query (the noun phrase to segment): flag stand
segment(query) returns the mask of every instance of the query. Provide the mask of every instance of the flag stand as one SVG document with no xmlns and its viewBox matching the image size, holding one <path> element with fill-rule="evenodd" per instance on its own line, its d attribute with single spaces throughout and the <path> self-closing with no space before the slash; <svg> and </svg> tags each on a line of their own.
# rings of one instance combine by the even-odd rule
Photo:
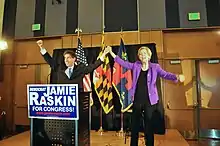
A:
<svg viewBox="0 0 220 146">
<path fill-rule="evenodd" d="M 121 117 L 120 115 L 121 119 L 121 128 L 117 135 L 120 136 L 124 136 L 125 132 L 124 134 L 124 128 L 123 130 L 124 124 L 124 115 L 121 111 Z"/>
<path fill-rule="evenodd" d="M 97 131 L 101 134 L 99 135 L 103 135 L 103 131 L 104 133 L 102 126 L 102 108 L 100 108 L 100 129 Z"/>
<path fill-rule="evenodd" d="M 123 128 L 124 124 L 123 125 L 124 121 L 124 116 L 122 112 L 121 113 L 121 129 L 118 134 L 118 136 L 124 136 L 124 132 Z"/>
<path fill-rule="evenodd" d="M 123 129 L 124 125 L 124 115 L 122 111 L 121 114 L 121 130 L 119 132 L 118 136 L 124 136 L 124 134 L 125 134 Z M 123 38 L 123 28 L 121 26 L 121 38 Z"/>
</svg>

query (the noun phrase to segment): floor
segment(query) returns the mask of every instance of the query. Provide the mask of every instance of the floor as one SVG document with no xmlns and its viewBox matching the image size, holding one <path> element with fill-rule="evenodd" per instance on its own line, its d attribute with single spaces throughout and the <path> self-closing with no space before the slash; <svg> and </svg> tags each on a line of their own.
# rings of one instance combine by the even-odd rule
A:
<svg viewBox="0 0 220 146">
<path fill-rule="evenodd" d="M 101 133 L 93 131 L 91 131 L 91 146 L 129 146 L 130 138 L 127 138 L 126 143 L 125 145 L 125 141 L 124 136 L 122 136 L 117 133 L 112 131 L 108 132 L 104 132 L 101 136 Z M 155 146 L 190 146 L 177 130 L 173 129 L 168 129 L 166 135 L 155 135 Z M 12 137 L 11 137 L 2 141 L 0 141 L 0 146 L 30 146 L 30 132 L 28 131 Z M 139 140 L 139 146 L 144 146 L 144 140 L 145 139 L 141 138 Z"/>
<path fill-rule="evenodd" d="M 220 146 L 220 141 L 218 140 L 213 140 L 209 139 L 211 140 L 206 140 L 194 141 L 190 140 L 186 141 L 188 142 L 190 146 Z"/>
</svg>

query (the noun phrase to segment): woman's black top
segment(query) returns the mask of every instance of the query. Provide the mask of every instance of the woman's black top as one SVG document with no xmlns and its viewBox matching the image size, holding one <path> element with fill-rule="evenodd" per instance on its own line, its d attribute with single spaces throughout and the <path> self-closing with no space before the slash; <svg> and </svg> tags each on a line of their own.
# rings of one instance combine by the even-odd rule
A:
<svg viewBox="0 0 220 146">
<path fill-rule="evenodd" d="M 137 83 L 136 88 L 134 100 L 134 104 L 145 105 L 149 106 L 151 105 L 150 103 L 148 90 L 147 81 L 148 70 L 146 71 L 141 70 Z"/>
</svg>

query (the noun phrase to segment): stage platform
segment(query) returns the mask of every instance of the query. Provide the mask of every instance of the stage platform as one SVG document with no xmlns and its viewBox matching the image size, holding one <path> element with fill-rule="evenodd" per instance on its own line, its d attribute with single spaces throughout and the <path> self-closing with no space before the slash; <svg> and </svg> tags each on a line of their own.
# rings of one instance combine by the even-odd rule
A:
<svg viewBox="0 0 220 146">
<path fill-rule="evenodd" d="M 91 146 L 129 146 L 130 141 L 130 137 L 128 137 L 125 145 L 125 141 L 123 136 L 119 136 L 116 134 L 117 133 L 112 131 L 104 132 L 101 136 L 99 132 L 91 131 Z M 155 146 L 190 146 L 178 131 L 174 129 L 168 129 L 166 135 L 155 135 Z M 0 146 L 30 146 L 30 131 L 28 131 L 23 133 L 22 133 L 4 140 L 0 141 Z M 144 146 L 144 138 L 139 138 L 139 146 Z"/>
</svg>

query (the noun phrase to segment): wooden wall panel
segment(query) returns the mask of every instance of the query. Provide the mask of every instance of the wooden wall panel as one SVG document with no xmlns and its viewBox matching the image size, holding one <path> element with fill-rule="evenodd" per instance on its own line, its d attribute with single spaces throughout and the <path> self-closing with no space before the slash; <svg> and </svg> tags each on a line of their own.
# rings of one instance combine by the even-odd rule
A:
<svg viewBox="0 0 220 146">
<path fill-rule="evenodd" d="M 6 85 L 9 89 L 12 88 L 7 86 L 9 83 L 9 86 L 11 82 L 10 78 L 11 80 L 11 71 L 12 67 L 11 64 L 13 64 L 13 41 L 11 40 L 6 41 L 8 42 L 8 49 L 6 50 L 1 52 L 2 58 L 3 58 L 2 62 L 3 74 L 3 81 L 0 82 L 0 97 L 5 97 L 5 94 L 7 94 L 6 89 Z M 5 107 L 6 104 L 7 106 L 7 101 L 3 100 L 6 98 L 0 98 L 1 99 L 0 102 L 0 109 L 6 108 Z"/>
<path fill-rule="evenodd" d="M 61 49 L 62 47 L 62 38 L 58 37 L 59 38 L 44 39 L 44 45 L 47 50 L 49 53 L 50 54 L 52 55 L 53 54 L 53 50 L 56 49 Z M 45 61 L 41 62 L 38 63 L 45 63 Z M 39 47 L 37 51 L 39 54 Z M 43 60 L 42 56 L 41 57 Z"/>
<path fill-rule="evenodd" d="M 140 40 L 139 42 L 139 33 L 137 32 L 123 32 L 122 36 L 124 40 L 125 45 L 127 44 L 131 45 L 129 44 L 139 44 Z"/>
<path fill-rule="evenodd" d="M 102 35 L 100 34 L 93 34 L 92 37 L 92 47 L 96 47 L 101 46 Z"/>
<path fill-rule="evenodd" d="M 27 88 L 27 84 L 31 84 L 33 83 L 34 85 L 35 81 L 35 65 L 28 65 L 28 68 L 22 69 L 21 70 L 20 66 L 16 66 L 15 73 L 15 86 L 14 90 L 16 94 L 14 95 L 15 103 L 16 106 L 27 106 L 27 92 L 26 94 Z M 21 76 L 26 76 L 24 77 Z"/>
<path fill-rule="evenodd" d="M 92 35 L 90 34 L 85 34 L 87 35 L 82 35 L 81 38 L 82 46 L 85 47 L 91 47 L 92 45 Z"/>
<path fill-rule="evenodd" d="M 6 118 L 7 128 L 10 132 L 12 130 L 13 118 L 13 109 L 12 111 L 13 103 L 13 78 L 11 78 L 13 73 L 12 67 L 14 66 L 10 65 L 3 65 L 4 71 L 4 79 L 2 83 L 0 83 L 0 111 L 5 111 L 7 115 Z"/>
<path fill-rule="evenodd" d="M 25 41 L 20 41 L 15 43 L 15 63 L 18 64 L 24 64 L 33 63 L 37 61 L 37 60 L 42 62 L 42 58 L 39 53 L 39 49 L 37 45 L 35 40 L 29 40 L 27 41 L 23 40 Z"/>
<path fill-rule="evenodd" d="M 185 104 L 185 94 L 182 95 L 184 96 L 182 99 L 182 96 L 178 96 L 178 94 L 174 93 L 173 95 L 173 91 L 175 90 L 178 92 L 182 92 L 183 89 L 181 88 L 179 84 L 176 85 L 166 80 L 163 80 L 163 78 L 161 84 L 162 95 L 164 106 L 165 112 L 166 128 L 177 129 L 182 132 L 183 131 L 193 130 L 195 129 L 195 125 L 194 121 L 195 117 L 195 111 L 191 108 L 187 108 Z M 159 63 L 164 70 L 176 73 L 178 73 L 172 66 L 168 66 L 168 61 L 164 60 L 159 60 Z M 168 109 L 167 102 L 171 100 L 171 104 L 169 108 Z M 169 87 L 171 86 L 167 86 L 167 84 L 170 85 L 172 84 L 173 86 Z M 190 74 L 186 77 L 190 78 Z M 176 87 L 175 89 L 172 87 L 174 86 Z M 180 115 L 184 115 L 185 116 L 180 116 Z M 172 96 L 175 95 L 177 96 Z"/>
<path fill-rule="evenodd" d="M 144 32 L 140 32 L 140 43 L 142 44 L 146 43 L 150 43 L 150 32 L 148 31 Z"/>
<path fill-rule="evenodd" d="M 27 84 L 33 84 L 36 82 L 35 79 L 35 74 L 36 70 L 35 69 L 35 65 L 28 65 L 28 68 L 21 69 L 20 66 L 16 66 L 15 72 L 14 93 L 14 124 L 17 125 L 22 125 L 27 124 L 28 120 L 27 119 L 27 91 Z M 22 79 L 22 76 L 25 76 L 25 78 L 23 77 Z M 20 118 L 23 118 L 22 121 Z M 25 113 L 26 117 L 24 115 Z M 21 112 L 18 112 L 19 111 Z M 19 117 L 19 120 L 18 118 Z"/>
<path fill-rule="evenodd" d="M 15 63 L 18 64 L 30 64 L 45 63 L 45 62 L 40 53 L 40 50 L 36 43 L 37 40 L 23 40 L 21 41 L 17 41 L 15 44 L 15 54 L 16 52 L 15 59 Z M 54 49 L 57 48 L 62 48 L 62 42 L 61 38 L 54 38 L 52 39 L 42 39 L 44 44 L 44 46 L 50 54 L 52 54 Z"/>
<path fill-rule="evenodd" d="M 164 83 L 164 95 L 166 99 L 166 104 L 169 104 L 169 107 L 172 109 L 185 109 L 192 108 L 196 101 L 196 88 L 195 84 L 196 84 L 194 79 L 195 73 L 194 74 L 195 69 L 195 65 L 193 61 L 189 60 L 185 60 L 181 61 L 181 64 L 170 64 L 170 60 L 166 60 L 164 63 L 164 69 L 167 71 L 177 74 L 184 74 L 186 79 L 184 82 L 185 83 L 175 83 L 172 81 L 165 80 Z"/>
<path fill-rule="evenodd" d="M 27 107 L 19 107 L 15 109 L 14 112 L 14 124 L 17 125 L 24 125 L 25 126 L 30 124 L 30 122 L 28 116 L 28 111 Z"/>
<path fill-rule="evenodd" d="M 156 45 L 157 52 L 158 54 L 158 58 L 160 58 L 158 59 L 163 58 L 163 36 L 162 31 L 158 30 L 159 31 L 154 30 L 156 31 L 150 31 L 140 32 L 140 42 L 141 44 L 150 43 L 155 43 Z"/>
<path fill-rule="evenodd" d="M 171 110 L 167 109 L 165 110 L 166 124 L 166 128 L 177 129 L 182 132 L 182 131 L 186 131 L 190 130 L 190 131 L 195 129 L 195 125 L 194 121 L 195 117 L 195 112 L 192 110 Z"/>
<path fill-rule="evenodd" d="M 213 30 L 201 31 L 192 30 L 190 31 L 184 31 L 164 32 L 164 47 L 165 57 L 168 58 L 178 58 L 176 57 L 183 58 L 205 58 L 216 57 L 220 57 L 220 48 L 219 50 L 220 44 L 220 36 L 218 31 Z"/>
<path fill-rule="evenodd" d="M 2 65 L 3 63 L 3 80 L 4 81 L 0 82 L 0 94 L 1 98 L 0 103 L 0 109 L 6 111 L 7 117 L 6 115 L 7 130 L 10 131 L 12 130 L 13 120 L 13 109 L 12 111 L 13 103 L 13 92 L 14 74 L 14 70 L 13 65 L 12 65 L 14 61 L 13 46 L 14 43 L 13 40 L 7 40 L 8 45 L 8 49 L 3 51 L 2 54 L 3 60 Z"/>
<path fill-rule="evenodd" d="M 3 92 L 2 96 L 3 104 L 1 107 L 6 111 L 7 115 L 6 120 L 9 132 L 10 130 L 11 132 L 13 117 L 13 109 L 12 111 L 13 103 L 13 82 L 14 84 L 13 75 L 14 75 L 13 70 L 14 70 L 12 65 L 5 65 L 3 66 L 4 68 L 4 73 L 5 75 L 4 80 L 2 86 Z"/>
<path fill-rule="evenodd" d="M 77 36 L 75 34 L 72 38 L 72 48 L 77 48 Z"/>
<path fill-rule="evenodd" d="M 51 69 L 49 65 L 47 64 L 41 64 L 40 67 L 41 68 L 40 71 L 40 83 L 44 84 L 49 83 L 50 83 L 50 77 Z"/>
<path fill-rule="evenodd" d="M 119 45 L 120 43 L 120 38 L 121 34 L 119 33 L 106 33 L 104 34 L 105 44 L 111 46 Z"/>
<path fill-rule="evenodd" d="M 135 44 L 139 44 L 140 40 L 139 39 L 139 33 L 135 31 L 133 32 L 124 32 L 120 33 L 122 32 L 106 33 L 104 34 L 105 42 L 106 45 L 114 46 L 116 45 L 120 45 L 120 38 L 122 37 L 124 41 L 125 45 Z M 92 36 L 92 47 L 102 46 L 101 45 L 102 35 L 100 34 L 95 34 L 93 35 Z"/>
<path fill-rule="evenodd" d="M 77 36 L 76 35 L 73 35 L 69 36 L 63 36 L 62 39 L 62 48 L 76 48 L 77 46 Z M 83 35 L 82 38 L 84 43 L 84 38 L 86 42 L 86 39 Z"/>
<path fill-rule="evenodd" d="M 176 128 L 181 131 L 188 130 L 194 130 L 195 114 L 194 108 L 193 107 L 196 102 L 196 96 L 197 98 L 195 82 L 194 78 L 195 74 L 195 64 L 193 61 L 189 60 L 181 60 L 181 64 L 170 64 L 170 60 L 164 60 L 164 69 L 169 72 L 171 72 L 177 74 L 184 74 L 186 78 L 186 80 L 182 83 L 175 83 L 171 81 L 167 80 L 163 80 L 164 82 L 163 86 L 164 91 L 163 92 L 165 104 L 166 113 L 167 127 L 172 128 Z M 185 115 L 183 116 L 178 116 L 180 115 Z"/>
<path fill-rule="evenodd" d="M 157 52 L 158 54 L 158 58 L 163 58 L 163 40 L 162 31 L 150 31 L 149 35 L 149 39 L 150 43 L 155 43 L 156 45 Z"/>
<path fill-rule="evenodd" d="M 72 36 L 63 36 L 62 39 L 62 48 L 71 48 L 72 46 L 72 42 L 73 44 L 72 40 Z"/>
<path fill-rule="evenodd" d="M 162 31 L 151 31 L 150 34 L 149 38 L 150 42 L 151 43 L 155 43 L 157 48 L 157 52 L 163 52 L 163 38 L 162 34 L 163 36 Z"/>
<path fill-rule="evenodd" d="M 120 45 L 120 40 L 122 36 L 125 45 L 138 44 L 139 40 L 138 32 L 134 31 L 135 32 L 124 32 L 120 33 L 122 32 L 112 33 L 106 33 L 105 36 L 105 41 L 106 45 L 114 46 L 116 45 Z"/>
</svg>

